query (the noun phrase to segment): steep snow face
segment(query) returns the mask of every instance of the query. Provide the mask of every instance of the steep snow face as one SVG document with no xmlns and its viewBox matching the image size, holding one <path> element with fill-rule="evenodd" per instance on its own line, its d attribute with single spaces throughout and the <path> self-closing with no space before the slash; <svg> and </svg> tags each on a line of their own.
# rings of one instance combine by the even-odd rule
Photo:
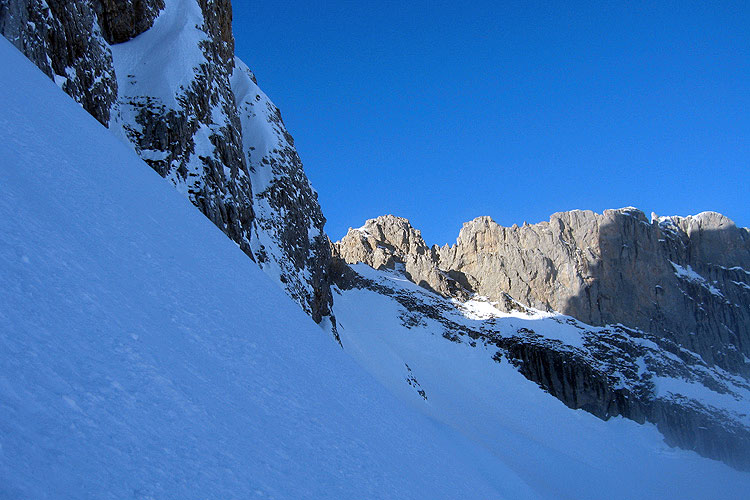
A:
<svg viewBox="0 0 750 500">
<path fill-rule="evenodd" d="M 0 73 L 0 133 L 3 137 L 0 175 L 0 498 L 23 498 L 539 498 L 512 469 L 448 427 L 406 407 L 363 371 L 232 243 L 129 150 L 62 93 L 5 40 L 0 40 L 0 65 L 14 70 Z"/>
<path fill-rule="evenodd" d="M 504 313 L 482 298 L 463 303 L 454 304 L 412 283 L 399 270 L 375 270 L 361 263 L 352 267 L 357 274 L 347 289 L 335 289 L 335 312 L 344 349 L 407 404 L 486 447 L 494 456 L 517 472 L 543 498 L 587 499 L 743 498 L 750 487 L 750 475 L 689 451 L 668 446 L 656 426 L 618 417 L 603 420 L 585 411 L 571 409 L 523 375 L 546 362 L 544 354 L 558 363 L 542 366 L 553 391 L 566 391 L 557 384 L 571 383 L 581 406 L 601 404 L 602 419 L 617 414 L 617 405 L 603 402 L 607 385 L 637 399 L 639 384 L 661 402 L 659 408 L 666 413 L 672 403 L 713 407 L 719 416 L 732 415 L 725 425 L 749 426 L 750 389 L 741 379 L 700 366 L 689 369 L 680 358 L 660 349 L 646 338 L 632 338 L 638 349 L 631 352 L 617 348 L 626 345 L 625 331 L 587 326 L 569 317 L 546 313 Z M 575 387 L 577 380 L 553 380 L 558 370 L 569 375 L 588 367 L 584 383 L 599 391 L 600 401 L 590 399 L 585 387 Z M 515 356 L 524 346 L 538 356 L 519 361 Z M 598 356 L 597 349 L 617 351 L 624 357 Z M 691 376 L 691 369 L 704 378 L 705 385 Z M 600 389 L 595 387 L 600 377 L 606 382 Z"/>
<path fill-rule="evenodd" d="M 130 3 L 101 0 L 76 0 L 48 5 L 44 0 L 14 0 L 0 4 L 0 31 L 93 115 L 134 148 L 143 160 L 169 181 L 271 275 L 318 322 L 330 314 L 331 298 L 328 275 L 330 248 L 316 194 L 307 179 L 289 133 L 285 129 L 279 111 L 259 89 L 245 64 L 235 60 L 230 0 L 149 0 Z"/>
</svg>

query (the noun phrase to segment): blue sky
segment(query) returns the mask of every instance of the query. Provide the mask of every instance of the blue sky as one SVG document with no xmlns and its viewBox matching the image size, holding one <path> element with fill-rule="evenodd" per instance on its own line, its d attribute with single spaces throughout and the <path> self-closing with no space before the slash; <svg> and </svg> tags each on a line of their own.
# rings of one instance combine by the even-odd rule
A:
<svg viewBox="0 0 750 500">
<path fill-rule="evenodd" d="M 750 223 L 750 2 L 521 2 L 311 2 L 248 2 L 234 0 L 234 26 L 238 54 L 255 72 L 260 85 L 280 108 L 323 207 L 330 237 L 336 239 L 368 218 L 388 213 L 408 217 L 430 244 L 453 243 L 463 222 L 487 214 L 503 225 L 546 220 L 552 212 L 578 208 L 598 211 L 630 205 L 661 215 L 685 215 L 706 210 L 721 211 L 743 227 Z"/>
</svg>

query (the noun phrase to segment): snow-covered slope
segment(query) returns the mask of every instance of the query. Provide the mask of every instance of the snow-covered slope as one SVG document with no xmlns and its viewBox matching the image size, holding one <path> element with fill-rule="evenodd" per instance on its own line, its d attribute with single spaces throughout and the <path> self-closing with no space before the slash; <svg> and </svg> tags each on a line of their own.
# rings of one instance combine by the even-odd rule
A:
<svg viewBox="0 0 750 500">
<path fill-rule="evenodd" d="M 547 343 L 553 349 L 582 353 L 594 349 L 585 331 L 591 328 L 570 318 L 546 313 L 524 314 L 503 314 L 483 300 L 454 304 L 410 282 L 400 269 L 377 271 L 361 263 L 351 267 L 359 276 L 350 288 L 334 290 L 335 311 L 344 348 L 406 403 L 438 421 L 445 423 L 483 446 L 527 482 L 543 498 L 597 499 L 672 498 L 713 499 L 745 498 L 750 488 L 750 473 L 734 470 L 722 463 L 667 445 L 655 426 L 617 417 L 604 421 L 583 410 L 573 410 L 523 376 L 500 340 L 514 341 L 523 336 L 529 344 Z M 746 423 L 750 393 L 744 385 L 732 386 L 740 395 L 739 399 L 675 377 L 663 377 L 655 382 L 663 397 L 680 397 L 670 391 L 696 397 L 701 402 L 715 405 Z M 658 348 L 646 354 L 650 366 L 664 361 Z M 575 363 L 575 357 L 562 358 L 562 363 Z M 547 366 L 546 370 L 555 371 L 558 366 Z M 593 377 L 583 383 L 595 385 Z M 576 396 L 586 398 L 585 389 Z"/>
<path fill-rule="evenodd" d="M 525 378 L 489 343 L 451 336 L 428 316 L 404 306 L 389 294 L 363 288 L 340 289 L 335 305 L 343 329 L 343 351 L 232 243 L 122 144 L 66 97 L 5 41 L 0 39 L 0 66 L 14 69 L 0 74 L 0 124 L 2 161 L 0 165 L 0 498 L 668 498 L 746 498 L 750 475 L 690 452 L 667 447 L 655 427 L 617 418 L 606 421 L 570 409 Z M 253 185 L 262 189 L 252 195 L 268 227 L 290 214 L 283 206 L 306 198 L 308 185 L 277 111 L 257 88 L 250 72 L 238 62 L 238 71 L 221 81 L 241 112 L 242 129 L 259 126 L 241 141 Z M 147 83 L 201 82 L 205 73 L 172 73 L 179 67 L 143 69 L 135 57 L 143 44 L 168 33 L 170 39 L 213 31 L 194 28 L 199 15 L 192 0 L 170 0 L 154 31 L 115 48 L 114 57 L 125 96 L 155 112 L 151 125 L 169 123 L 171 98 L 160 98 Z M 548 318 L 503 318 L 491 333 L 537 329 L 546 342 L 559 342 L 571 349 L 591 349 L 580 328 Z M 202 109 L 191 141 L 221 157 L 211 137 L 233 121 L 222 109 Z M 396 275 L 361 269 L 366 278 L 392 287 L 416 305 L 441 300 Z M 492 312 L 483 301 L 456 306 L 442 300 L 442 316 L 469 325 Z M 312 254 L 289 247 L 269 233 L 268 270 L 281 277 L 286 258 L 300 255 L 303 263 Z M 318 216 L 298 212 L 288 227 L 309 242 L 323 236 Z M 715 403 L 741 420 L 743 408 L 717 392 Z M 655 386 L 666 395 L 686 392 L 674 379 L 658 379 Z M 202 57 L 189 46 L 176 46 L 177 63 Z M 140 153 L 153 164 L 165 159 L 158 148 L 140 148 Z M 294 271 L 306 292 L 310 268 Z M 161 69 L 176 79 L 165 81 L 152 76 Z M 212 40 L 223 50 L 221 36 Z"/>
<path fill-rule="evenodd" d="M 320 206 L 278 109 L 258 87 L 255 78 L 245 64 L 235 58 L 231 0 L 140 0 L 133 2 L 10 0 L 0 3 L 0 32 L 73 98 L 135 150 L 142 159 L 170 182 L 263 268 L 318 323 L 330 316 L 331 296 L 328 276 L 330 249 Z"/>
<path fill-rule="evenodd" d="M 330 290 L 327 275 L 330 252 L 328 239 L 323 230 L 325 222 L 315 193 L 307 178 L 291 137 L 285 127 L 279 110 L 259 88 L 252 73 L 245 64 L 234 56 L 231 26 L 232 10 L 230 1 L 165 0 L 163 9 L 150 29 L 129 41 L 111 46 L 120 97 L 111 128 L 134 146 L 138 154 L 171 182 L 233 239 L 318 322 L 330 314 Z"/>
<path fill-rule="evenodd" d="M 227 238 L 128 149 L 74 103 L 5 40 L 0 40 L 0 66 L 14 70 L 0 72 L 0 125 L 2 161 L 0 165 L 0 498 L 140 498 L 534 498 L 533 491 L 507 466 L 448 427 L 402 405 L 356 364 Z"/>
</svg>

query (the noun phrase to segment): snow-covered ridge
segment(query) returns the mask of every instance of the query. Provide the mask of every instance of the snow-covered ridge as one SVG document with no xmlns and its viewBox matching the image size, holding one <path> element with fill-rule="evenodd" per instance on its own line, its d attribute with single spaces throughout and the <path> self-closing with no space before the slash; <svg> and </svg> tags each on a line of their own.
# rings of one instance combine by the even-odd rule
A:
<svg viewBox="0 0 750 500">
<path fill-rule="evenodd" d="M 268 274 L 277 278 L 291 296 L 318 322 L 330 314 L 331 299 L 328 272 L 330 257 L 329 240 L 323 229 L 325 220 L 317 200 L 317 194 L 304 173 L 302 163 L 294 147 L 293 140 L 282 120 L 280 111 L 258 86 L 250 69 L 237 58 L 230 82 L 239 114 L 243 133 L 243 149 L 247 158 L 254 195 L 253 205 L 256 228 L 251 246 L 257 261 Z"/>
<path fill-rule="evenodd" d="M 416 362 L 413 356 L 451 348 L 439 346 L 447 342 L 475 350 L 472 356 L 502 364 L 506 360 L 522 375 L 571 408 L 584 410 L 603 419 L 622 416 L 639 423 L 650 422 L 662 432 L 668 444 L 689 449 L 744 469 L 750 466 L 750 384 L 746 379 L 706 363 L 700 355 L 657 336 L 621 325 L 591 326 L 559 313 L 524 310 L 505 312 L 506 305 L 477 296 L 467 301 L 447 300 L 414 284 L 399 270 L 376 270 L 359 263 L 341 277 L 335 303 L 344 348 L 359 357 L 363 365 L 375 373 L 384 371 L 371 356 L 370 349 L 380 349 L 374 338 L 400 353 L 404 363 L 410 366 L 429 402 L 431 389 L 452 384 L 446 378 L 426 382 L 420 374 L 425 365 Z M 475 361 L 476 365 L 463 367 L 478 377 L 491 377 L 496 368 L 481 361 Z M 446 353 L 437 363 L 446 363 L 441 369 L 458 369 Z M 412 343 L 417 331 L 427 338 L 419 345 Z M 451 407 L 438 410 L 448 415 L 456 410 Z M 394 374 L 382 373 L 381 377 L 389 378 L 398 375 Z M 453 401 L 451 405 L 466 405 L 464 401 Z"/>
</svg>

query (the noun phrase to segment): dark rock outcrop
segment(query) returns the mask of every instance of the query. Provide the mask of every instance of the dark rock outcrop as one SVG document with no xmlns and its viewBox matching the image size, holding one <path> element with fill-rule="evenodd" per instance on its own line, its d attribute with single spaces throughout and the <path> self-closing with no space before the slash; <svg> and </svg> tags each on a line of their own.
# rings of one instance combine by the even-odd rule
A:
<svg viewBox="0 0 750 500">
<path fill-rule="evenodd" d="M 289 134 L 282 123 L 280 112 L 258 87 L 254 76 L 234 55 L 231 1 L 227 0 L 75 0 L 0 0 L 0 32 L 97 119 L 134 148 L 147 164 L 175 185 L 213 222 L 273 276 L 277 278 L 290 295 L 318 322 L 330 314 L 332 301 L 329 282 L 330 246 L 323 229 L 325 221 Z"/>
<path fill-rule="evenodd" d="M 117 99 L 118 89 L 109 46 L 102 35 L 96 13 L 98 2 L 79 0 L 0 0 L 0 32 L 44 72 L 100 122 L 105 125 L 109 124 L 112 108 Z"/>
<path fill-rule="evenodd" d="M 94 2 L 103 36 L 108 43 L 113 44 L 125 42 L 144 32 L 149 29 L 160 12 L 164 7 L 164 0 L 99 0 Z"/>
</svg>

